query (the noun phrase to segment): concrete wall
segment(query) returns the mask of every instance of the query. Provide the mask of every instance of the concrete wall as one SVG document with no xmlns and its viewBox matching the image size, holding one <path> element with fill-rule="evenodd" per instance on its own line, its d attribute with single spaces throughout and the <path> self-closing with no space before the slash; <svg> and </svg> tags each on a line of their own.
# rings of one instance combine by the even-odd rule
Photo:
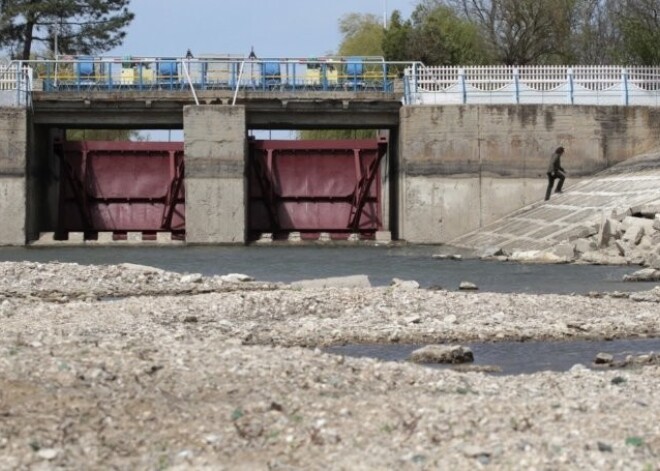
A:
<svg viewBox="0 0 660 471">
<path fill-rule="evenodd" d="M 13 108 L 0 108 L 0 245 L 25 245 L 26 239 L 26 163 L 28 132 L 27 113 L 25 109 Z"/>
<path fill-rule="evenodd" d="M 183 111 L 184 121 L 185 184 L 186 198 L 186 242 L 193 244 L 243 244 L 246 239 L 246 220 L 247 206 L 246 195 L 245 160 L 247 153 L 246 126 L 246 115 L 244 106 L 210 105 L 206 106 L 186 106 Z"/>
<path fill-rule="evenodd" d="M 569 174 L 568 184 L 660 145 L 660 109 L 638 107 L 550 106 L 531 105 L 493 106 L 433 106 L 403 107 L 400 114 L 399 238 L 416 243 L 443 243 L 495 220 L 516 209 L 542 199 L 547 181 L 545 174 L 550 156 L 557 146 L 562 145 L 567 149 L 561 163 Z"/>
</svg>

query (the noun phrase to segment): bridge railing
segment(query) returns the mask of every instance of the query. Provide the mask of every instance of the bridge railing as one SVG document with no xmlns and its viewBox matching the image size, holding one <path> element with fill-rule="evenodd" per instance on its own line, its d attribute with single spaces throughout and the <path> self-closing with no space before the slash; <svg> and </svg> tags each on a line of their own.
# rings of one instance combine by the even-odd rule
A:
<svg viewBox="0 0 660 471">
<path fill-rule="evenodd" d="M 32 86 L 32 68 L 27 65 L 15 62 L 11 62 L 6 64 L 0 64 L 0 106 L 17 107 L 22 107 L 29 106 L 30 102 Z"/>
<path fill-rule="evenodd" d="M 415 64 L 405 70 L 406 92 L 403 103 L 421 105 L 446 104 L 543 104 L 660 106 L 660 67 L 584 66 L 519 66 L 426 67 L 420 64 Z"/>
<path fill-rule="evenodd" d="M 259 92 L 278 91 L 298 92 L 311 91 L 347 91 L 351 92 L 372 91 L 403 94 L 403 70 L 412 62 L 387 62 L 378 57 L 334 57 L 291 59 L 274 58 L 254 59 L 237 56 L 164 57 L 155 58 L 141 57 L 120 57 L 62 56 L 55 60 L 26 61 L 18 64 L 27 64 L 35 70 L 35 90 L 47 92 L 90 91 L 171 90 L 222 90 Z"/>
</svg>

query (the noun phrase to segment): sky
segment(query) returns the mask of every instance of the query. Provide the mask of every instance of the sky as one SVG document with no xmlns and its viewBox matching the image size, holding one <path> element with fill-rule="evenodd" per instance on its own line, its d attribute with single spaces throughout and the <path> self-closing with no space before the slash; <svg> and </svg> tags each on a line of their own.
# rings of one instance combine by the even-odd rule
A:
<svg viewBox="0 0 660 471">
<path fill-rule="evenodd" d="M 135 13 L 135 18 L 129 27 L 123 45 L 110 51 L 104 55 L 151 57 L 170 56 L 184 56 L 188 47 L 194 55 L 210 54 L 225 55 L 229 54 L 248 55 L 252 46 L 257 56 L 261 58 L 299 58 L 320 56 L 335 52 L 340 44 L 339 19 L 346 13 L 371 13 L 383 18 L 386 10 L 388 18 L 393 10 L 398 9 L 404 18 L 409 18 L 418 0 L 232 0 L 132 0 L 129 9 Z"/>
</svg>

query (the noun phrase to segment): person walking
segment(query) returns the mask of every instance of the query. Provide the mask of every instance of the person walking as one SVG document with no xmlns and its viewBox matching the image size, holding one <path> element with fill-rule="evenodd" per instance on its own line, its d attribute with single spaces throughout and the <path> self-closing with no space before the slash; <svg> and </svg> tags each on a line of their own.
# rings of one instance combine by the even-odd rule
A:
<svg viewBox="0 0 660 471">
<path fill-rule="evenodd" d="M 564 147 L 561 146 L 556 149 L 551 158 L 547 173 L 548 179 L 548 186 L 546 191 L 545 200 L 549 200 L 551 195 L 555 180 L 559 180 L 555 190 L 556 193 L 562 193 L 562 190 L 565 179 L 566 173 L 561 164 L 561 157 L 564 153 Z"/>
</svg>

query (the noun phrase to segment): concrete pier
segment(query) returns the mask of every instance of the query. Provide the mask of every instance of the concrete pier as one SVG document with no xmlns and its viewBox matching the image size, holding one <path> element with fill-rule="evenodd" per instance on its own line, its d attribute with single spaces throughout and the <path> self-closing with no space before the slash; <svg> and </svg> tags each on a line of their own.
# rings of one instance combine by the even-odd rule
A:
<svg viewBox="0 0 660 471">
<path fill-rule="evenodd" d="M 28 140 L 27 110 L 18 108 L 0 108 L 0 245 L 24 245 L 26 241 L 26 213 L 27 209 L 26 198 L 27 191 L 26 172 L 26 164 Z"/>
<path fill-rule="evenodd" d="M 192 244 L 229 244 L 244 243 L 246 236 L 246 195 L 245 158 L 247 154 L 246 125 L 246 115 L 244 106 L 209 106 L 184 106 L 184 150 L 186 162 L 185 190 L 186 194 L 186 242 Z"/>
</svg>

